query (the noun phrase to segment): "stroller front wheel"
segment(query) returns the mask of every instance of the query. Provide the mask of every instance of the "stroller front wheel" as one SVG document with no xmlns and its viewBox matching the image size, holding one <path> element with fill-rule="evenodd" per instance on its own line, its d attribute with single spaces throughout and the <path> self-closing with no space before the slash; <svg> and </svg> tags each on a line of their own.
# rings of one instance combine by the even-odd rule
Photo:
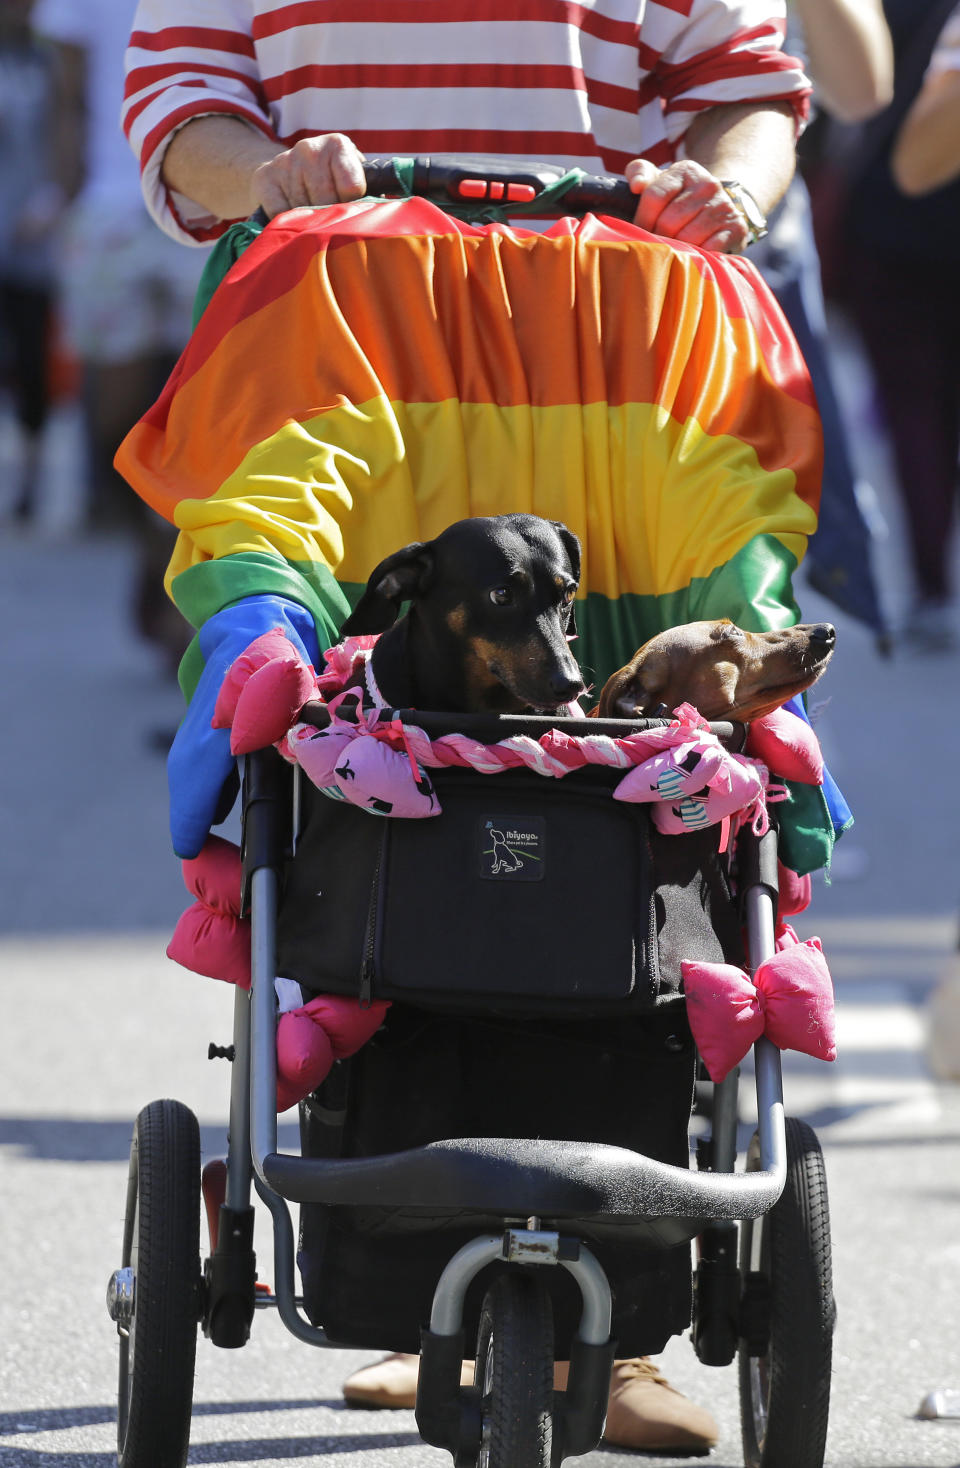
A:
<svg viewBox="0 0 960 1468">
<path fill-rule="evenodd" d="M 542 1281 L 530 1272 L 502 1273 L 491 1286 L 484 1299 L 480 1317 L 475 1380 L 481 1391 L 482 1436 L 477 1468 L 550 1468 L 552 1448 L 553 1362 L 553 1326 L 551 1301 Z"/>
<path fill-rule="evenodd" d="M 831 1383 L 832 1338 L 834 1323 L 829 1212 L 823 1158 L 817 1136 L 804 1121 L 786 1119 L 787 1175 L 783 1195 L 766 1215 L 742 1224 L 740 1257 L 744 1331 L 739 1350 L 739 1379 L 745 1468 L 823 1468 Z M 758 1138 L 754 1137 L 747 1158 L 748 1171 L 760 1167 Z"/>
<path fill-rule="evenodd" d="M 121 1269 L 110 1283 L 115 1301 L 118 1280 L 123 1298 L 123 1309 L 112 1308 L 120 1339 L 118 1407 L 118 1468 L 183 1468 L 188 1454 L 201 1284 L 199 1258 L 200 1190 L 200 1143 L 198 1122 L 190 1110 L 177 1101 L 165 1100 L 151 1103 L 140 1112 L 135 1125 L 131 1150 Z"/>
</svg>

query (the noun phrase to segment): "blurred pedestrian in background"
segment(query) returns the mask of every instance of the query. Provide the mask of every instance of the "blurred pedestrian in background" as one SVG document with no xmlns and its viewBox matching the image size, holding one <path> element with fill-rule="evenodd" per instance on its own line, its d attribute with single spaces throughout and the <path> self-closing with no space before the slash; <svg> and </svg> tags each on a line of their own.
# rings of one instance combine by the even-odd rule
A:
<svg viewBox="0 0 960 1468">
<path fill-rule="evenodd" d="M 895 180 L 902 192 L 910 196 L 926 194 L 960 178 L 960 4 L 956 4 L 941 32 L 919 92 L 909 109 L 895 140 L 892 155 L 892 169 Z"/>
<path fill-rule="evenodd" d="M 895 137 L 891 158 L 893 178 L 904 194 L 914 197 L 934 193 L 960 180 L 960 4 L 955 5 L 937 41 L 919 91 Z M 931 998 L 929 1034 L 932 1071 L 941 1079 L 960 1081 L 960 945 Z M 954 331 L 953 381 L 960 397 L 960 344 Z"/>
<path fill-rule="evenodd" d="M 68 185 L 57 150 L 57 121 L 62 109 L 62 77 L 53 51 L 39 40 L 32 21 L 33 0 L 0 0 L 0 363 L 5 364 L 21 438 L 20 466 L 11 509 L 15 518 L 25 522 L 33 515 L 42 435 L 50 409 L 49 352 L 55 280 L 54 251 L 55 228 L 67 199 Z"/>
<path fill-rule="evenodd" d="M 818 223 L 828 244 L 831 289 L 850 313 L 865 345 L 892 448 L 904 512 L 914 597 L 902 633 L 914 651 L 944 653 L 960 647 L 960 635 L 952 574 L 960 434 L 960 178 L 943 165 L 942 119 L 928 125 L 941 109 L 931 105 L 938 92 L 956 94 L 953 16 L 957 0 L 885 0 L 885 12 L 895 48 L 894 101 L 875 119 L 860 129 L 832 132 L 827 139 L 828 166 L 837 181 L 835 206 L 821 212 Z M 950 115 L 956 142 L 957 103 L 947 117 L 948 150 Z"/>
<path fill-rule="evenodd" d="M 804 565 L 811 586 L 874 629 L 881 647 L 888 641 L 886 615 L 873 570 L 871 554 L 872 531 L 859 502 L 867 487 L 859 484 L 847 426 L 835 386 L 822 285 L 809 194 L 801 173 L 796 173 L 781 204 L 769 216 L 767 237 L 752 250 L 751 257 L 773 290 L 797 338 L 812 378 L 823 426 L 824 464 L 819 526 L 810 543 Z M 843 122 L 858 122 L 876 114 L 890 102 L 893 92 L 893 58 L 891 41 L 880 0 L 794 0 L 788 11 L 786 51 L 803 58 L 814 86 L 814 104 Z"/>
<path fill-rule="evenodd" d="M 83 183 L 64 223 L 61 266 L 64 320 L 67 342 L 82 364 L 84 415 L 88 440 L 89 520 L 94 528 L 133 530 L 139 550 L 134 594 L 134 620 L 139 633 L 158 648 L 166 665 L 173 671 L 192 633 L 163 590 L 163 576 L 176 533 L 132 494 L 111 466 L 118 443 L 157 397 L 190 333 L 193 298 L 206 253 L 181 250 L 154 227 L 141 198 L 138 170 L 121 131 L 124 58 L 134 7 L 132 0 L 39 0 L 34 17 L 36 28 L 51 43 L 63 81 L 67 130 L 79 155 Z"/>
</svg>

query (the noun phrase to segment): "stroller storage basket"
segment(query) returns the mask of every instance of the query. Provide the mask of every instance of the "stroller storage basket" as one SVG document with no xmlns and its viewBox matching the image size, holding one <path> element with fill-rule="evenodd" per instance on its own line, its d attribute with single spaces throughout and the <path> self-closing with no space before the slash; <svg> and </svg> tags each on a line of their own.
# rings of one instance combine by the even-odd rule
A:
<svg viewBox="0 0 960 1468">
<path fill-rule="evenodd" d="M 445 1136 L 497 1138 L 503 1162 L 511 1166 L 517 1126 L 529 1137 L 562 1138 L 596 1147 L 615 1170 L 635 1152 L 685 1169 L 688 1159 L 687 1125 L 693 1087 L 693 1047 L 681 1012 L 674 1008 L 608 1019 L 476 1018 L 393 1005 L 381 1030 L 300 1111 L 303 1155 L 353 1160 L 437 1144 L 436 1160 L 454 1166 L 461 1198 L 480 1208 L 437 1206 L 429 1183 L 410 1207 L 301 1205 L 299 1257 L 305 1310 L 333 1339 L 399 1350 L 418 1350 L 417 1324 L 429 1318 L 431 1300 L 446 1259 L 478 1232 L 500 1232 L 504 1218 L 490 1204 L 495 1192 L 487 1173 L 482 1197 L 474 1187 L 473 1167 L 482 1160 L 442 1148 Z M 570 1159 L 558 1142 L 540 1142 L 541 1170 L 526 1171 L 527 1197 L 566 1204 L 562 1219 L 543 1211 L 542 1226 L 581 1237 L 601 1263 L 615 1293 L 614 1335 L 638 1355 L 661 1348 L 666 1338 L 690 1323 L 689 1239 L 699 1226 L 670 1217 L 633 1221 L 604 1213 L 612 1196 L 547 1173 L 558 1154 L 562 1170 Z M 576 1328 L 580 1293 L 562 1269 L 548 1275 L 558 1342 Z M 483 1294 L 485 1275 L 472 1290 L 467 1308 L 467 1336 L 475 1336 L 475 1320 Z"/>
<path fill-rule="evenodd" d="M 655 831 L 647 808 L 611 798 L 624 771 L 592 767 L 554 780 L 523 769 L 490 775 L 458 767 L 430 772 L 443 813 L 419 820 L 385 818 L 328 797 L 302 781 L 298 846 L 285 874 L 279 919 L 278 971 L 307 989 L 418 1003 L 434 1008 L 582 1014 L 646 1009 L 679 991 L 681 958 L 739 959 L 739 928 L 718 856 L 718 828 L 667 838 Z"/>
</svg>

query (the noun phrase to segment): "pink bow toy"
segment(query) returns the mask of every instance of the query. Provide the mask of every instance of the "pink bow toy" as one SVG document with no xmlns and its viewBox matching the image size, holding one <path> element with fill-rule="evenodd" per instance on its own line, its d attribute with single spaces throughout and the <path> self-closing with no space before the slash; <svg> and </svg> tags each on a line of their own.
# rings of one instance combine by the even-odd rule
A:
<svg viewBox="0 0 960 1468">
<path fill-rule="evenodd" d="M 759 835 L 768 827 L 764 800 L 766 771 L 759 764 L 726 751 L 709 731 L 690 731 L 691 737 L 686 742 L 659 752 L 629 772 L 619 783 L 614 793 L 614 799 L 632 802 L 652 802 L 652 820 L 663 834 L 680 834 L 712 825 L 735 813 L 743 813 L 744 820 L 760 816 Z"/>
<path fill-rule="evenodd" d="M 326 793 L 349 801 L 372 813 L 407 818 L 420 818 L 439 814 L 441 808 L 428 774 L 413 762 L 406 751 L 392 748 L 384 741 L 366 733 L 362 722 L 355 726 L 334 724 L 321 732 L 309 725 L 296 724 L 280 745 L 281 751 L 296 761 L 314 785 Z"/>
<path fill-rule="evenodd" d="M 742 1060 L 756 1040 L 764 1034 L 780 1049 L 796 1050 L 827 1061 L 836 1059 L 835 1024 L 832 981 L 819 939 L 815 938 L 787 945 L 758 967 L 752 983 L 744 971 L 732 965 L 683 960 L 681 965 L 689 1022 L 695 1042 L 712 1081 L 719 1082 Z"/>
</svg>

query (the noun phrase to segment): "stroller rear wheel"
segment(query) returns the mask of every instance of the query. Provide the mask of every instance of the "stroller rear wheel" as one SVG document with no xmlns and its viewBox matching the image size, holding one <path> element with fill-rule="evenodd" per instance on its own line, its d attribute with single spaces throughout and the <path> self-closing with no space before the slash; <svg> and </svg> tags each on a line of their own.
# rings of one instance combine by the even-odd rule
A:
<svg viewBox="0 0 960 1468">
<path fill-rule="evenodd" d="M 486 1293 L 480 1316 L 475 1383 L 481 1388 L 482 1436 L 477 1468 L 550 1468 L 552 1445 L 553 1363 L 553 1325 L 551 1300 L 541 1280 L 530 1272 L 501 1274 Z"/>
<path fill-rule="evenodd" d="M 200 1194 L 200 1144 L 198 1123 L 192 1112 L 178 1101 L 154 1101 L 140 1112 L 134 1128 L 129 1170 L 121 1272 L 130 1306 L 117 1318 L 120 1341 L 118 1409 L 118 1468 L 183 1468 L 188 1454 L 201 1283 L 199 1256 Z"/>
<path fill-rule="evenodd" d="M 765 1216 L 742 1224 L 740 1268 L 744 1291 L 744 1334 L 739 1347 L 739 1376 L 744 1458 L 747 1468 L 823 1468 L 831 1381 L 832 1339 L 835 1315 L 832 1281 L 829 1211 L 823 1158 L 818 1139 L 810 1127 L 797 1119 L 786 1119 L 787 1177 L 782 1197 Z M 747 1158 L 748 1171 L 760 1167 L 758 1138 L 754 1137 Z"/>
</svg>

